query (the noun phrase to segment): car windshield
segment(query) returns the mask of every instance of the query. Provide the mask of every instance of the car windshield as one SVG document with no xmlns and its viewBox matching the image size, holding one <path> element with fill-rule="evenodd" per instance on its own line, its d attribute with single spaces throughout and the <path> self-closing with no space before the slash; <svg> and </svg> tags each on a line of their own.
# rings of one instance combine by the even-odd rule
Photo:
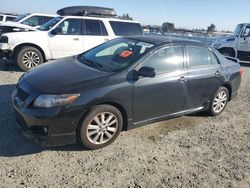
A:
<svg viewBox="0 0 250 188">
<path fill-rule="evenodd" d="M 23 14 L 21 15 L 20 15 L 15 19 L 12 21 L 18 22 L 29 15 L 31 14 Z"/>
<path fill-rule="evenodd" d="M 233 34 L 233 36 L 238 37 L 239 36 L 243 26 L 241 23 L 239 26 L 238 24 Z"/>
<path fill-rule="evenodd" d="M 63 17 L 56 17 L 52 19 L 44 24 L 40 27 L 38 29 L 42 31 L 48 31 L 53 27 L 60 21 L 61 21 Z"/>
<path fill-rule="evenodd" d="M 110 72 L 116 72 L 122 70 L 127 67 L 133 63 L 148 50 L 154 46 L 153 44 L 131 39 L 119 38 L 120 39 L 115 39 L 105 43 L 90 50 L 78 56 L 78 59 L 83 63 L 87 65 L 103 71 Z"/>
</svg>

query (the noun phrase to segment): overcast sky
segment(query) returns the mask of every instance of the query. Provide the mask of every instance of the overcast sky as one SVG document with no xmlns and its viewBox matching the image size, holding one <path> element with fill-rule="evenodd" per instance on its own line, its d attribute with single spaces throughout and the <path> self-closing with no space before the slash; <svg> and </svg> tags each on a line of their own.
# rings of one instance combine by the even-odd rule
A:
<svg viewBox="0 0 250 188">
<path fill-rule="evenodd" d="M 250 5 L 250 0 L 177 0 L 67 0 L 0 0 L 0 11 L 6 12 L 25 13 L 29 12 L 56 13 L 56 10 L 68 6 L 82 5 L 103 6 L 114 8 L 118 14 L 129 13 L 134 19 L 139 21 L 143 24 L 151 24 L 160 25 L 166 21 L 175 23 L 175 27 L 182 27 L 191 29 L 194 28 L 205 28 L 213 22 L 218 30 L 233 30 L 238 23 L 250 22 L 250 15 L 249 11 Z"/>
</svg>

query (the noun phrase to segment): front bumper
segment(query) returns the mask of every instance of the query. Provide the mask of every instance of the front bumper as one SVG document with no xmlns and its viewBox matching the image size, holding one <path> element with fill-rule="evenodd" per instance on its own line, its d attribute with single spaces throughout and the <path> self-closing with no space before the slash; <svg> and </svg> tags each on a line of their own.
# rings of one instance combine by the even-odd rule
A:
<svg viewBox="0 0 250 188">
<path fill-rule="evenodd" d="M 42 146 L 48 147 L 55 146 L 63 145 L 72 144 L 76 143 L 76 129 L 80 121 L 81 113 L 77 113 L 73 110 L 62 110 L 61 108 L 39 109 L 34 109 L 26 107 L 21 107 L 19 103 L 18 104 L 17 90 L 15 90 L 12 95 L 12 101 L 14 113 L 15 118 L 17 123 L 21 129 L 24 136 L 29 139 Z"/>
</svg>

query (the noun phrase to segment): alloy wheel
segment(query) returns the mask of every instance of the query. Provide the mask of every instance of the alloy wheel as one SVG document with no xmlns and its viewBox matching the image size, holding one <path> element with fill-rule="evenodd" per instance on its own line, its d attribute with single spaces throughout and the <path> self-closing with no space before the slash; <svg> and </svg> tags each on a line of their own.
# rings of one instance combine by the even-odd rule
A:
<svg viewBox="0 0 250 188">
<path fill-rule="evenodd" d="M 116 116 L 112 113 L 108 112 L 104 112 L 95 116 L 90 122 L 87 127 L 87 137 L 90 142 L 94 144 L 100 145 L 105 143 L 112 139 L 115 135 L 118 129 L 118 120 Z"/>
<path fill-rule="evenodd" d="M 23 56 L 22 60 L 24 65 L 30 69 L 35 67 L 39 65 L 40 62 L 40 58 L 37 53 L 36 53 L 32 51 L 28 51 L 30 52 L 26 52 Z"/>
<path fill-rule="evenodd" d="M 213 108 L 214 112 L 219 113 L 225 108 L 226 104 L 228 99 L 227 94 L 225 91 L 220 91 L 216 96 L 214 99 L 213 104 Z"/>
</svg>

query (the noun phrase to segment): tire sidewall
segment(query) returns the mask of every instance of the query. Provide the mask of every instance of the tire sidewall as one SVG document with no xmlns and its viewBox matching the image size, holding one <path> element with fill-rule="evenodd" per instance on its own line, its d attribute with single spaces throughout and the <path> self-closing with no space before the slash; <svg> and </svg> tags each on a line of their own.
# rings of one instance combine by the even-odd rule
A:
<svg viewBox="0 0 250 188">
<path fill-rule="evenodd" d="M 23 47 L 17 52 L 16 61 L 21 70 L 26 71 L 24 72 L 31 70 L 26 66 L 24 65 L 22 60 L 25 53 L 30 52 L 34 52 L 39 56 L 40 62 L 39 61 L 38 66 L 43 63 L 44 60 L 41 52 L 37 48 L 31 47 Z"/>
<path fill-rule="evenodd" d="M 94 107 L 93 107 L 91 111 L 87 114 L 80 125 L 78 129 L 77 138 L 78 136 L 78 141 L 87 148 L 90 149 L 100 149 L 112 143 L 119 135 L 122 129 L 123 125 L 123 118 L 121 112 L 116 108 L 112 106 L 108 105 L 99 105 Z M 89 140 L 87 136 L 87 128 L 90 122 L 94 117 L 103 112 L 110 112 L 115 115 L 118 121 L 118 126 L 117 131 L 113 137 L 107 142 L 103 144 L 94 144 L 91 142 Z"/>
<path fill-rule="evenodd" d="M 229 97 L 229 92 L 227 88 L 223 87 L 219 87 L 219 88 L 215 93 L 212 98 L 210 105 L 210 107 L 209 111 L 210 115 L 215 116 L 216 116 L 222 113 L 225 109 L 228 103 Z M 220 91 L 225 91 L 227 96 L 226 104 L 225 105 L 223 109 L 224 110 L 222 110 L 219 112 L 215 112 L 213 108 L 213 103 L 215 99 L 219 92 L 222 92 Z"/>
</svg>

